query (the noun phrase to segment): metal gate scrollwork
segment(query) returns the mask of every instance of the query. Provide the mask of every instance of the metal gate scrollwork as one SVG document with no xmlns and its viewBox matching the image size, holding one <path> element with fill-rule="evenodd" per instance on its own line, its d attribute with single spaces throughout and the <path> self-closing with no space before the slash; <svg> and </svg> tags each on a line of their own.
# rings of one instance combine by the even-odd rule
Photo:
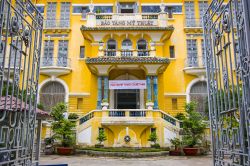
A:
<svg viewBox="0 0 250 166">
<path fill-rule="evenodd" d="M 30 0 L 0 0 L 0 69 L 0 165 L 6 166 L 11 165 L 15 166 L 20 165 L 34 165 L 34 153 L 35 145 L 34 141 L 36 126 L 36 115 L 37 99 L 40 59 L 40 54 L 42 38 L 43 17 L 32 3 Z"/>
<path fill-rule="evenodd" d="M 208 9 L 203 18 L 205 48 L 206 50 L 206 64 L 208 84 L 209 109 L 210 115 L 210 123 L 212 142 L 214 165 L 217 166 L 250 166 L 250 51 L 249 46 L 250 42 L 250 29 L 249 20 L 250 22 L 249 12 L 250 0 L 212 0 L 211 4 Z"/>
</svg>

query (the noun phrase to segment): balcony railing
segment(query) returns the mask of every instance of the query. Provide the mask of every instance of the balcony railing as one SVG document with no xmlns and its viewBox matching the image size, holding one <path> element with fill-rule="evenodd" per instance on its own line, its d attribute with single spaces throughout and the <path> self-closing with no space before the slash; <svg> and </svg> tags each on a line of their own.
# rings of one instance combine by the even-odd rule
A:
<svg viewBox="0 0 250 166">
<path fill-rule="evenodd" d="M 70 20 L 61 20 L 63 19 L 57 20 L 58 19 L 54 20 L 56 19 L 46 19 L 44 22 L 44 29 L 69 29 L 70 27 Z"/>
<path fill-rule="evenodd" d="M 146 57 L 150 56 L 150 52 L 151 53 L 154 51 L 146 50 L 121 50 L 105 49 L 107 50 L 103 50 L 104 54 L 104 56 L 108 56 L 112 57 L 117 56 L 128 57 L 137 56 L 142 57 Z"/>
<path fill-rule="evenodd" d="M 205 57 L 203 56 L 190 56 L 185 60 L 186 62 L 185 67 L 189 68 L 190 67 L 194 67 L 192 68 L 196 67 L 198 68 L 199 67 L 205 67 Z"/>
<path fill-rule="evenodd" d="M 41 67 L 60 67 L 69 68 L 71 67 L 70 63 L 71 65 L 71 60 L 69 58 L 63 57 L 51 58 L 53 57 L 43 57 L 42 60 Z"/>
<path fill-rule="evenodd" d="M 150 13 L 125 13 L 127 14 L 121 13 L 110 13 L 106 14 L 107 13 L 103 14 L 96 14 L 96 19 L 99 20 L 152 20 L 150 19 L 155 20 L 159 19 L 158 18 L 158 14 Z"/>
<path fill-rule="evenodd" d="M 185 27 L 190 28 L 198 28 L 202 27 L 202 19 L 198 18 L 187 18 L 183 21 L 185 21 Z"/>
</svg>

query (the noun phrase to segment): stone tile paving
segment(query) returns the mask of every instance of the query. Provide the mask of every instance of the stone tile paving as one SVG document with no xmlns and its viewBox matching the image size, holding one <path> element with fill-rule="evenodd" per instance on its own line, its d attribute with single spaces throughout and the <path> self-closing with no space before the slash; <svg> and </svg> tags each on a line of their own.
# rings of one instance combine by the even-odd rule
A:
<svg viewBox="0 0 250 166">
<path fill-rule="evenodd" d="M 41 156 L 40 160 L 40 164 L 42 165 L 49 164 L 69 164 L 69 166 L 212 166 L 212 160 L 211 156 L 188 157 L 182 156 L 175 157 L 173 156 L 160 157 L 144 158 L 130 158 L 132 159 L 125 158 L 121 158 L 99 157 L 91 157 L 83 155 L 63 156 L 53 155 L 49 155 L 51 156 Z"/>
</svg>

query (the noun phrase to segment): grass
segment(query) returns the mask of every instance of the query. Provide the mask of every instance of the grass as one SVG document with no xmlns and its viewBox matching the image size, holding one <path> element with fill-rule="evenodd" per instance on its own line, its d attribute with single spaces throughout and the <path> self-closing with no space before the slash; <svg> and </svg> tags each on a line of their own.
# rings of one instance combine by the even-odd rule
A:
<svg viewBox="0 0 250 166">
<path fill-rule="evenodd" d="M 85 148 L 80 148 L 80 150 L 89 150 L 93 151 L 108 152 L 154 152 L 169 151 L 169 149 L 167 148 L 158 148 L 160 149 L 152 148 L 125 148 L 123 147 L 119 148 L 121 147 L 117 148 L 111 148 L 113 147 L 107 148 L 109 147 L 101 148 L 92 147 L 89 147 Z"/>
</svg>

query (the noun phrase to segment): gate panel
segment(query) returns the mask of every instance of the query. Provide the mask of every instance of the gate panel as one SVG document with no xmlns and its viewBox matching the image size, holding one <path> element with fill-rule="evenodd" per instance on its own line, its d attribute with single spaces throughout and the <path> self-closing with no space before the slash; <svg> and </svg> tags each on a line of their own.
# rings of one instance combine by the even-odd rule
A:
<svg viewBox="0 0 250 166">
<path fill-rule="evenodd" d="M 204 37 L 206 52 L 206 62 L 208 85 L 208 90 L 211 130 L 213 151 L 214 165 L 219 166 L 223 165 L 232 166 L 250 166 L 249 159 L 250 154 L 249 150 L 250 134 L 249 136 L 250 128 L 250 82 L 249 80 L 250 62 L 248 42 L 249 38 L 249 25 L 245 24 L 250 21 L 245 19 L 248 12 L 244 12 L 247 0 L 244 2 L 241 0 L 213 0 L 204 16 Z"/>
<path fill-rule="evenodd" d="M 34 136 L 36 121 L 36 109 L 39 73 L 41 44 L 42 36 L 43 18 L 30 0 L 1 0 L 0 3 L 0 78 L 0 165 L 32 165 L 33 163 Z"/>
</svg>

